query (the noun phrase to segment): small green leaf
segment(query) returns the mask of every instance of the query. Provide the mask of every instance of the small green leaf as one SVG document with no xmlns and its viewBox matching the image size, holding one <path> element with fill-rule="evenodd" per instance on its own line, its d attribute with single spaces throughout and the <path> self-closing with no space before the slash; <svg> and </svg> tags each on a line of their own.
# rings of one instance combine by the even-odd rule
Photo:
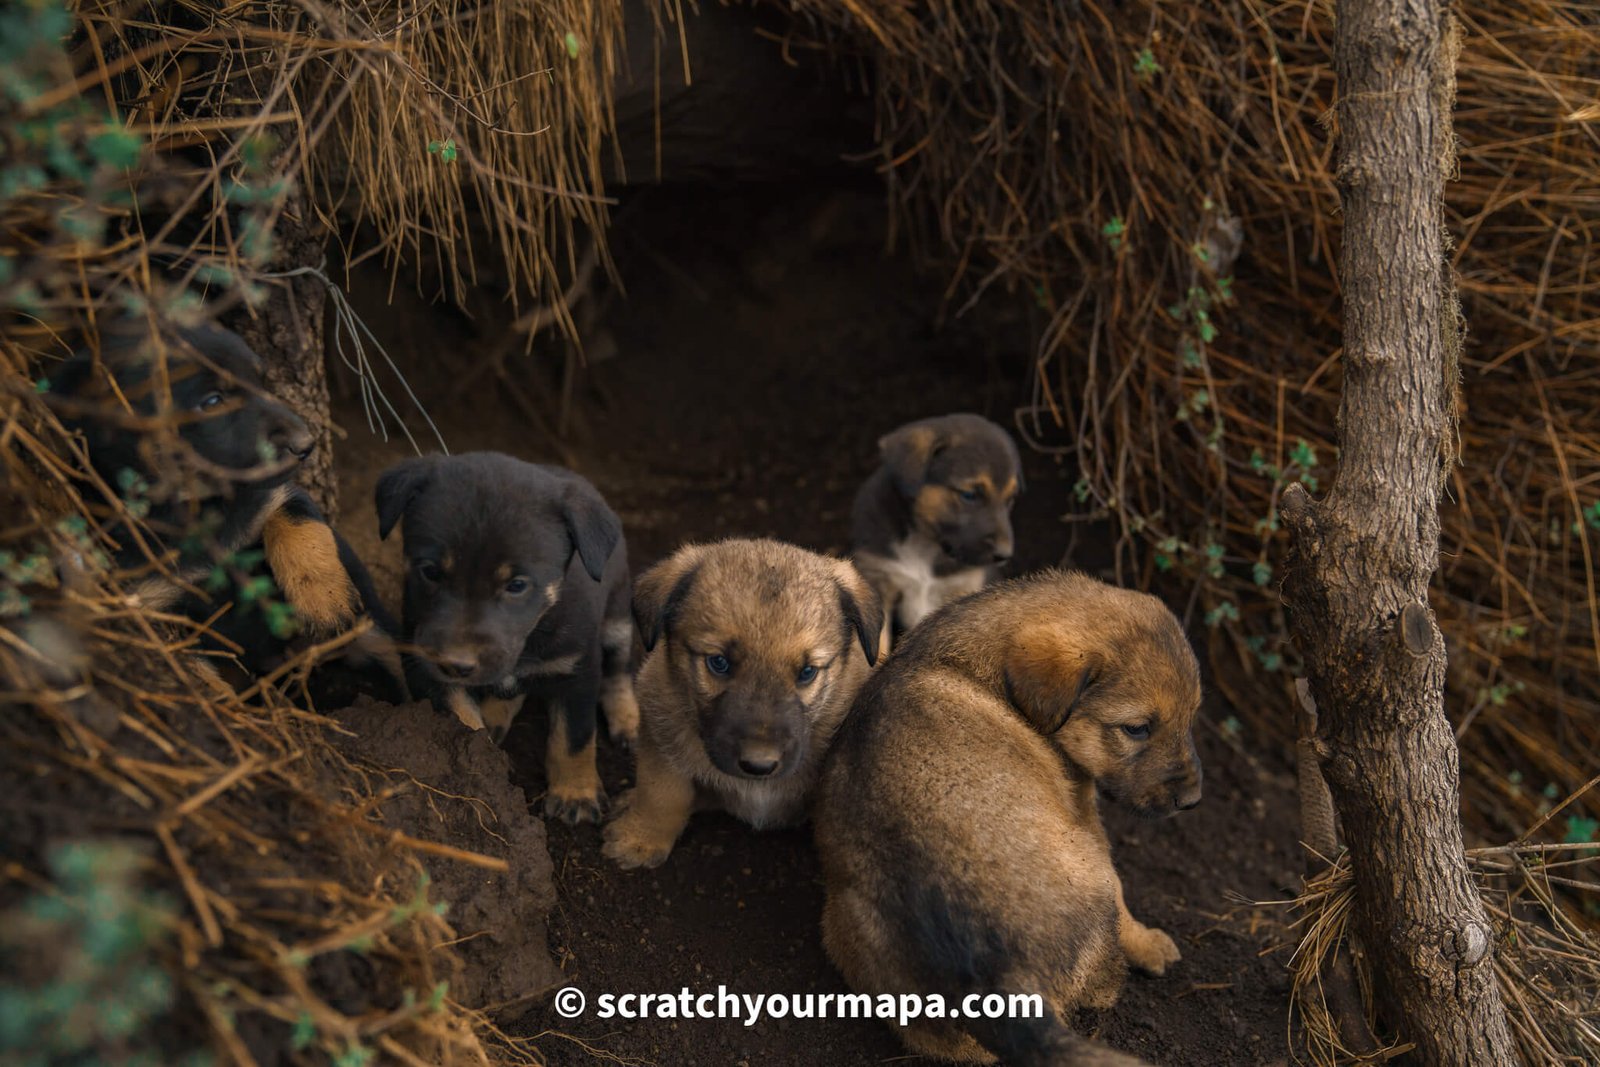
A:
<svg viewBox="0 0 1600 1067">
<path fill-rule="evenodd" d="M 1600 829 L 1600 820 L 1582 816 L 1571 816 L 1566 821 L 1566 830 L 1564 842 L 1570 844 L 1580 844 L 1594 841 L 1597 833 Z"/>
<path fill-rule="evenodd" d="M 1142 80 L 1147 80 L 1162 72 L 1163 68 L 1155 58 L 1152 49 L 1146 47 L 1134 55 L 1134 71 L 1136 76 Z"/>
<path fill-rule="evenodd" d="M 99 164 L 125 169 L 136 166 L 142 153 L 143 143 L 140 137 L 119 128 L 112 128 L 89 139 L 88 148 L 91 155 Z"/>
<path fill-rule="evenodd" d="M 309 1012 L 302 1012 L 297 1018 L 291 1034 L 291 1050 L 296 1051 L 301 1051 L 307 1048 L 315 1038 L 317 1030 L 314 1019 Z"/>
<path fill-rule="evenodd" d="M 1271 582 L 1273 575 L 1273 569 L 1270 563 L 1263 561 L 1258 561 L 1253 566 L 1252 572 L 1255 585 L 1264 587 Z"/>
<path fill-rule="evenodd" d="M 573 32 L 567 32 L 564 38 L 564 42 L 569 58 L 574 60 L 579 57 L 581 49 L 580 43 L 578 38 Z"/>
</svg>

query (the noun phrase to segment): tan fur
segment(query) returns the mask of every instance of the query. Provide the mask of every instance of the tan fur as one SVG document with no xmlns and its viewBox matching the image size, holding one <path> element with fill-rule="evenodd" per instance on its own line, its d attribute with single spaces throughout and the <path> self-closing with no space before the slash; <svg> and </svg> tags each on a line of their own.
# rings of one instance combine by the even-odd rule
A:
<svg viewBox="0 0 1600 1067">
<path fill-rule="evenodd" d="M 332 530 L 323 523 L 291 518 L 276 510 L 265 522 L 262 533 L 266 561 L 287 603 L 293 606 L 304 631 L 314 634 L 327 634 L 337 632 L 353 624 L 360 614 L 360 599 L 355 587 L 339 558 L 337 545 Z"/>
<path fill-rule="evenodd" d="M 1180 957 L 1172 939 L 1129 915 L 1097 810 L 1097 789 L 1158 814 L 1199 799 L 1199 773 L 1191 729 L 1200 700 L 1198 665 L 1173 616 L 1156 598 L 1104 585 L 1085 576 L 1054 572 L 989 588 L 948 609 L 911 634 L 861 694 L 829 757 L 816 792 L 816 836 L 828 892 L 821 929 L 826 949 L 853 989 L 864 993 L 952 992 L 958 976 L 928 977 L 957 946 L 975 955 L 975 984 L 958 991 L 1041 993 L 1064 1020 L 1081 1007 L 1108 1008 L 1118 997 L 1127 963 L 1158 975 Z M 927 1022 L 902 1032 L 913 1051 L 955 1060 L 992 1063 L 994 1056 L 954 1022 Z M 1147 741 L 1129 737 L 1122 726 L 1152 725 Z"/>
<path fill-rule="evenodd" d="M 550 724 L 546 757 L 547 790 L 544 808 L 546 815 L 571 821 L 593 821 L 603 809 L 606 798 L 597 768 L 595 735 L 591 734 L 587 742 L 576 751 L 572 751 L 567 726 L 567 715 L 557 703 L 549 706 Z"/>
<path fill-rule="evenodd" d="M 624 811 L 606 830 L 605 853 L 624 867 L 655 866 L 665 860 L 696 806 L 725 809 L 758 829 L 800 821 L 826 745 L 872 667 L 840 601 L 843 591 L 859 606 L 862 624 L 875 636 L 881 620 L 875 594 L 851 564 L 774 541 L 730 541 L 684 548 L 640 578 L 635 593 L 635 610 L 648 636 L 660 616 L 670 614 L 634 685 L 640 717 L 637 788 L 623 800 Z M 744 756 L 779 759 L 780 772 L 766 778 L 740 776 L 719 765 L 709 746 L 724 745 L 722 729 L 738 732 Z M 739 661 L 729 677 L 718 677 L 706 667 L 706 656 L 725 651 Z M 747 688 L 773 694 L 772 704 L 739 711 Z M 820 669 L 810 683 L 797 682 L 797 673 L 808 663 Z M 775 719 L 768 736 L 768 711 Z"/>
</svg>

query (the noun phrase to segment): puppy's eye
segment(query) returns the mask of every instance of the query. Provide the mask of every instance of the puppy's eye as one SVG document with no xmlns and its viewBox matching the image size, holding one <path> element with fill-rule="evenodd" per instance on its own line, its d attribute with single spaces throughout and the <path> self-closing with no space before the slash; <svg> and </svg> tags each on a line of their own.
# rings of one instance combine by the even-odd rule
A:
<svg viewBox="0 0 1600 1067">
<path fill-rule="evenodd" d="M 807 664 L 800 669 L 796 676 L 796 681 L 798 685 L 803 686 L 809 685 L 817 676 L 819 672 L 819 668 L 815 665 L 811 664 Z"/>
<path fill-rule="evenodd" d="M 959 498 L 965 503 L 974 504 L 979 502 L 981 498 L 979 492 L 973 489 L 957 489 L 956 491 Z"/>
<path fill-rule="evenodd" d="M 427 559 L 420 559 L 413 564 L 416 574 L 425 581 L 432 583 L 438 581 L 441 575 L 441 569 L 435 561 Z"/>
<path fill-rule="evenodd" d="M 505 593 L 512 596 L 519 596 L 527 592 L 530 587 L 529 581 L 523 577 L 519 576 L 513 578 L 505 584 L 504 589 Z"/>
<path fill-rule="evenodd" d="M 726 656 L 719 654 L 712 654 L 705 658 L 706 667 L 713 675 L 724 676 L 730 673 L 732 665 L 730 661 Z"/>
<path fill-rule="evenodd" d="M 204 411 L 213 409 L 219 406 L 225 401 L 225 397 L 223 393 L 219 391 L 213 391 L 202 398 L 196 406 L 198 410 Z"/>
<path fill-rule="evenodd" d="M 1143 723 L 1141 724 L 1123 724 L 1121 727 L 1122 731 L 1129 737 L 1138 740 L 1145 740 L 1149 738 L 1151 734 L 1151 727 L 1149 723 Z"/>
</svg>

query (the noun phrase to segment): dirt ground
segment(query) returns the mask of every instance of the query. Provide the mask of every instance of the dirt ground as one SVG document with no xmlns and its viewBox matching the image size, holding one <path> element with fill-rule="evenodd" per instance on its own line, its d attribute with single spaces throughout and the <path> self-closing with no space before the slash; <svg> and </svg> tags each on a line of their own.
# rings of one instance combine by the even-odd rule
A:
<svg viewBox="0 0 1600 1067">
<path fill-rule="evenodd" d="M 911 417 L 973 409 L 1008 424 L 1026 375 L 1020 312 L 998 304 L 969 319 L 938 323 L 943 278 L 885 253 L 881 198 L 870 189 L 821 192 L 771 187 L 752 192 L 653 190 L 627 211 L 612 240 L 625 291 L 610 294 L 591 351 L 617 354 L 577 374 L 565 443 L 549 431 L 558 415 L 560 348 L 551 342 L 509 361 L 520 387 L 539 406 L 536 419 L 488 376 L 462 389 L 463 368 L 505 335 L 506 312 L 466 317 L 400 291 L 387 306 L 388 277 L 376 266 L 351 279 L 353 302 L 426 402 L 453 452 L 487 448 L 574 466 L 596 483 L 623 519 L 636 571 L 687 539 L 770 534 L 825 552 L 845 549 L 851 494 L 873 465 L 877 436 Z M 1112 809 L 1107 817 L 1132 910 L 1175 936 L 1185 958 L 1165 979 L 1132 978 L 1118 1007 L 1087 1023 L 1110 1043 L 1170 1067 L 1285 1063 L 1289 1054 L 1283 908 L 1248 903 L 1287 897 L 1299 866 L 1293 786 L 1284 761 L 1216 728 L 1230 712 L 1211 699 L 1198 737 L 1206 769 L 1206 798 L 1198 810 L 1166 822 L 1142 822 Z M 654 872 L 620 872 L 601 856 L 596 828 L 548 827 L 558 901 L 549 923 L 550 952 L 568 982 L 594 998 L 604 992 L 844 992 L 818 941 L 821 887 L 806 831 L 757 833 L 723 816 L 697 816 L 667 864 Z M 906 1056 L 891 1028 L 872 1021 L 609 1021 L 559 1018 L 546 1001 L 513 1023 L 557 1065 L 607 1058 L 628 1063 L 790 1065 L 875 1063 Z M 398 546 L 377 542 L 370 493 L 380 469 L 409 452 L 404 439 L 373 437 L 347 375 L 335 413 L 348 435 L 338 451 L 345 531 L 391 593 L 398 573 Z M 1017 508 L 1017 572 L 1062 562 L 1068 543 L 1072 466 L 1027 453 L 1028 490 Z M 542 722 L 520 721 L 507 742 L 516 779 L 533 802 L 542 794 Z M 602 746 L 602 775 L 613 796 L 630 783 L 630 759 Z M 1093 570 L 1103 561 L 1081 544 L 1067 562 Z"/>
</svg>

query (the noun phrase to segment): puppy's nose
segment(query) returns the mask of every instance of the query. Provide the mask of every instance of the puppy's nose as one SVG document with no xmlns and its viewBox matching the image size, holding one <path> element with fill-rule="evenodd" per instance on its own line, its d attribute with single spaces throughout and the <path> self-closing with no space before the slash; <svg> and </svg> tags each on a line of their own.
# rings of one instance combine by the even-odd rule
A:
<svg viewBox="0 0 1600 1067">
<path fill-rule="evenodd" d="M 777 768 L 780 761 L 774 757 L 761 757 L 757 758 L 741 757 L 739 761 L 739 765 L 742 771 L 753 776 L 763 777 L 772 774 Z"/>
<path fill-rule="evenodd" d="M 1012 552 L 996 550 L 992 554 L 992 561 L 996 564 L 1003 564 L 1009 561 L 1012 557 Z"/>
<path fill-rule="evenodd" d="M 299 461 L 303 461 L 311 455 L 315 445 L 315 437 L 309 428 L 299 417 L 284 409 L 276 425 L 269 435 L 269 442 L 280 450 L 290 453 Z"/>
<path fill-rule="evenodd" d="M 476 656 L 466 652 L 451 650 L 440 654 L 435 661 L 437 666 L 441 673 L 448 677 L 457 678 L 466 678 L 475 672 L 478 666 L 478 661 Z"/>
<path fill-rule="evenodd" d="M 1180 792 L 1175 799 L 1175 805 L 1178 810 L 1186 811 L 1194 809 L 1201 801 L 1202 791 L 1200 785 L 1195 785 Z"/>
</svg>

